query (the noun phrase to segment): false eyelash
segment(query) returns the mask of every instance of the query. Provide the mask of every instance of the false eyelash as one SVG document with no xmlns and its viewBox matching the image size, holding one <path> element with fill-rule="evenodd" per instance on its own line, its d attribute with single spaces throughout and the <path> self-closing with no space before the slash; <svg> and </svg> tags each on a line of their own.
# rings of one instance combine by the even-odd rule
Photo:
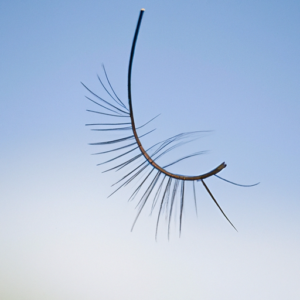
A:
<svg viewBox="0 0 300 300">
<path fill-rule="evenodd" d="M 109 88 L 105 86 L 101 78 L 97 75 L 99 82 L 111 100 L 106 100 L 101 97 L 89 89 L 86 85 L 82 83 L 83 87 L 96 98 L 85 97 L 94 104 L 99 106 L 104 111 L 86 110 L 89 112 L 117 118 L 128 118 L 128 122 L 104 123 L 96 123 L 86 124 L 86 126 L 102 126 L 99 128 L 92 128 L 91 131 L 96 131 L 113 132 L 118 131 L 122 132 L 132 130 L 132 134 L 119 139 L 100 142 L 89 144 L 101 146 L 122 145 L 105 151 L 94 153 L 96 155 L 111 153 L 116 152 L 114 157 L 98 164 L 103 165 L 111 163 L 115 161 L 131 155 L 128 159 L 102 172 L 118 171 L 124 168 L 132 167 L 123 177 L 113 184 L 119 186 L 107 197 L 111 196 L 121 189 L 134 181 L 142 180 L 130 196 L 129 201 L 133 201 L 145 186 L 143 193 L 140 197 L 136 207 L 138 212 L 131 229 L 133 229 L 140 214 L 152 195 L 151 215 L 158 202 L 160 203 L 156 225 L 156 238 L 158 231 L 159 223 L 163 212 L 168 224 L 168 238 L 170 234 L 170 226 L 174 213 L 174 208 L 179 207 L 179 234 L 181 234 L 183 212 L 185 197 L 186 182 L 191 180 L 193 187 L 193 194 L 195 209 L 197 214 L 197 207 L 195 182 L 200 181 L 223 215 L 236 231 L 236 228 L 226 215 L 216 200 L 204 181 L 204 179 L 213 176 L 232 184 L 243 187 L 250 187 L 259 184 L 245 185 L 238 184 L 216 175 L 227 166 L 224 162 L 211 171 L 202 175 L 192 176 L 174 174 L 166 170 L 166 168 L 186 159 L 205 153 L 205 151 L 200 151 L 180 158 L 162 167 L 156 163 L 163 156 L 177 148 L 197 139 L 200 134 L 208 131 L 197 131 L 181 133 L 158 143 L 145 150 L 142 145 L 140 139 L 154 131 L 152 130 L 138 136 L 137 131 L 152 122 L 157 116 L 138 127 L 136 127 L 133 113 L 131 91 L 131 79 L 132 67 L 136 43 L 144 11 L 144 9 L 141 9 L 131 49 L 128 73 L 128 107 L 123 103 L 114 90 L 110 82 L 104 65 L 102 65 L 106 80 L 108 84 Z M 133 153 L 139 150 L 138 154 Z M 129 141 L 131 143 L 123 145 Z"/>
</svg>

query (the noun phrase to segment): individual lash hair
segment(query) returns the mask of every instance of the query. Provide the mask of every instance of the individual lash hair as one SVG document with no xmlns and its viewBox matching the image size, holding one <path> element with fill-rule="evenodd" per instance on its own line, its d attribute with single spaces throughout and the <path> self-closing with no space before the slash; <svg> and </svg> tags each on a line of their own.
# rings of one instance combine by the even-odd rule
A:
<svg viewBox="0 0 300 300">
<path fill-rule="evenodd" d="M 223 178 L 218 175 L 226 166 L 224 162 L 209 172 L 200 175 L 192 176 L 175 174 L 167 171 L 168 167 L 186 159 L 202 154 L 206 151 L 200 151 L 180 158 L 164 166 L 160 166 L 157 162 L 161 157 L 167 154 L 171 151 L 196 139 L 204 131 L 197 131 L 187 132 L 179 134 L 157 143 L 148 149 L 144 149 L 140 139 L 154 131 L 152 130 L 147 132 L 139 136 L 137 131 L 153 121 L 157 116 L 152 119 L 141 126 L 136 127 L 133 112 L 131 90 L 131 77 L 134 54 L 139 31 L 145 9 L 141 9 L 136 28 L 131 49 L 128 71 L 128 108 L 117 95 L 110 82 L 104 64 L 103 69 L 107 83 L 106 86 L 98 75 L 98 79 L 101 85 L 107 94 L 108 100 L 104 99 L 95 93 L 82 83 L 84 87 L 91 95 L 90 97 L 86 96 L 89 101 L 98 106 L 99 110 L 88 110 L 86 111 L 114 119 L 115 121 L 107 123 L 98 123 L 86 124 L 86 126 L 93 126 L 92 131 L 115 132 L 131 132 L 133 133 L 122 138 L 94 143 L 89 145 L 108 147 L 103 151 L 94 154 L 102 155 L 109 154 L 114 154 L 114 157 L 100 163 L 97 165 L 103 165 L 111 163 L 115 164 L 102 172 L 118 171 L 124 168 L 128 170 L 125 175 L 112 185 L 117 187 L 108 197 L 110 197 L 122 188 L 134 182 L 139 180 L 139 183 L 128 200 L 138 199 L 137 207 L 138 211 L 131 229 L 132 231 L 146 203 L 152 199 L 151 212 L 158 206 L 158 212 L 155 236 L 157 236 L 160 219 L 164 213 L 168 226 L 168 238 L 170 234 L 170 225 L 176 211 L 178 211 L 177 217 L 179 218 L 179 235 L 181 235 L 183 211 L 185 202 L 186 186 L 192 187 L 193 199 L 197 213 L 196 193 L 195 182 L 200 181 L 222 214 L 235 230 L 237 230 L 233 224 L 226 215 L 218 203 L 205 182 L 205 179 L 212 176 L 238 186 L 249 187 L 259 184 L 245 185 L 238 184 Z M 188 185 L 189 180 L 192 184 Z"/>
</svg>

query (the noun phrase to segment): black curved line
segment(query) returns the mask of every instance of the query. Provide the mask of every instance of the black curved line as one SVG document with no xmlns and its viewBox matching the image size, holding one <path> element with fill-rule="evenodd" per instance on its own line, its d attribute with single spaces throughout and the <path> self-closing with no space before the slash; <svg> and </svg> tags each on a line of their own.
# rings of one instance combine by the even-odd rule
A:
<svg viewBox="0 0 300 300">
<path fill-rule="evenodd" d="M 195 185 L 195 181 L 193 181 L 193 187 L 194 201 L 196 213 L 197 217 L 198 216 L 197 205 L 196 194 Z"/>
<path fill-rule="evenodd" d="M 101 125 L 106 126 L 111 126 L 122 125 L 126 125 L 131 124 L 131 122 L 127 123 L 129 122 L 125 123 L 99 123 L 89 124 L 85 124 L 85 126 L 99 126 L 97 125 L 101 126 L 99 125 L 103 126 Z"/>
<path fill-rule="evenodd" d="M 258 185 L 260 182 L 250 185 L 246 185 L 238 184 L 223 178 L 217 175 L 213 175 L 220 179 L 224 181 L 232 184 L 237 186 L 244 187 L 252 187 Z"/>
<path fill-rule="evenodd" d="M 217 206 L 223 215 L 235 230 L 237 231 L 236 227 L 233 224 L 226 215 L 216 200 L 207 186 L 203 180 L 200 181 L 203 183 L 203 184 L 205 188 Z"/>
<path fill-rule="evenodd" d="M 115 131 L 128 130 L 132 130 L 132 127 L 130 126 L 126 127 L 120 127 L 116 128 L 100 129 L 90 129 L 93 131 Z M 148 124 L 152 121 L 160 115 L 158 115 L 156 116 L 142 125 L 136 128 L 137 129 L 138 129 L 142 128 Z M 90 124 L 86 124 L 86 126 L 88 125 Z M 130 122 L 129 124 L 131 124 Z"/>
<path fill-rule="evenodd" d="M 167 165 L 162 168 L 166 168 L 179 162 L 186 159 L 196 156 L 200 155 L 205 153 L 205 151 L 201 151 L 194 153 L 176 160 L 176 161 L 173 162 L 168 164 L 169 165 Z"/>
<path fill-rule="evenodd" d="M 97 166 L 105 164 L 115 160 L 128 154 L 132 152 L 138 148 L 139 147 L 135 147 L 135 148 L 128 151 L 124 153 L 122 153 L 122 154 L 115 157 L 104 162 L 97 164 Z"/>
<path fill-rule="evenodd" d="M 103 99 L 95 93 L 90 90 L 86 85 L 81 82 L 82 85 L 92 94 L 100 100 L 102 101 L 108 105 L 125 114 L 129 114 L 129 113 L 124 111 L 120 109 L 114 105 Z"/>
<path fill-rule="evenodd" d="M 103 83 L 99 75 L 97 74 L 98 79 L 100 82 L 102 86 L 110 97 L 119 105 L 121 104 L 112 96 Z"/>
<path fill-rule="evenodd" d="M 117 114 L 122 115 L 120 113 L 106 107 L 97 102 L 86 96 L 85 96 L 87 99 L 96 104 L 100 106 L 105 109 Z"/>
<path fill-rule="evenodd" d="M 135 32 L 131 50 L 129 63 L 128 74 L 128 98 L 130 115 L 133 133 L 140 150 L 147 161 L 155 168 L 168 176 L 172 178 L 183 180 L 195 180 L 204 179 L 211 176 L 216 174 L 226 167 L 226 165 L 224 162 L 216 168 L 209 172 L 204 174 L 195 176 L 191 176 L 179 175 L 171 173 L 162 168 L 154 162 L 152 158 L 147 154 L 140 141 L 136 131 L 135 123 L 133 115 L 132 103 L 131 90 L 131 77 L 134 54 L 136 44 L 141 23 L 144 11 L 144 9 L 141 9 L 137 25 Z"/>
<path fill-rule="evenodd" d="M 106 70 L 104 64 L 102 64 L 103 69 L 108 83 L 111 89 L 116 97 L 119 101 L 122 106 L 128 111 L 128 109 L 117 95 L 114 90 L 108 78 Z"/>
<path fill-rule="evenodd" d="M 128 116 L 116 115 L 104 113 L 102 112 L 90 110 L 85 110 L 88 112 L 90 112 L 104 115 L 116 117 L 126 117 L 126 118 L 130 116 Z"/>
</svg>

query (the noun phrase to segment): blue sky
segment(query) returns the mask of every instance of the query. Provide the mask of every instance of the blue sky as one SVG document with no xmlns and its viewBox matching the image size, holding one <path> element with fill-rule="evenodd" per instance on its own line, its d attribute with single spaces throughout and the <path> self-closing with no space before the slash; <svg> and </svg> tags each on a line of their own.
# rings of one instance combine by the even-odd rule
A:
<svg viewBox="0 0 300 300">
<path fill-rule="evenodd" d="M 1 1 L 0 6 L 0 86 L 1 90 L 0 113 L 1 156 L 0 189 L 0 299 L 112 299 L 215 299 L 299 299 L 300 240 L 299 167 L 300 105 L 300 2 L 296 1 L 149 1 L 113 1 Z M 212 130 L 209 134 L 181 150 L 186 154 L 200 150 L 209 150 L 207 154 L 174 166 L 173 172 L 194 174 L 206 172 L 225 160 L 227 167 L 220 175 L 230 180 L 245 184 L 260 181 L 260 185 L 249 189 L 236 187 L 211 177 L 206 182 L 239 232 L 235 232 L 220 213 L 201 185 L 197 183 L 198 219 L 193 209 L 192 197 L 187 197 L 182 235 L 179 239 L 175 230 L 168 242 L 163 225 L 157 243 L 154 238 L 156 216 L 149 216 L 149 206 L 142 214 L 133 232 L 129 231 L 136 214 L 135 203 L 126 201 L 133 187 L 129 187 L 112 198 L 106 199 L 113 189 L 109 186 L 121 176 L 100 173 L 104 170 L 95 166 L 102 158 L 89 155 L 96 150 L 87 144 L 112 137 L 89 131 L 84 124 L 102 119 L 85 111 L 94 107 L 83 98 L 87 93 L 81 85 L 81 81 L 103 96 L 96 74 L 103 76 L 101 64 L 105 65 L 114 88 L 123 100 L 127 102 L 127 71 L 130 49 L 139 12 L 142 7 L 146 9 L 137 45 L 133 73 L 133 100 L 136 122 L 140 124 L 161 112 L 160 116 L 149 129 L 158 128 L 144 140 L 146 147 L 177 133 L 194 130 Z M 179 151 L 170 158 L 180 157 L 184 154 Z"/>
</svg>

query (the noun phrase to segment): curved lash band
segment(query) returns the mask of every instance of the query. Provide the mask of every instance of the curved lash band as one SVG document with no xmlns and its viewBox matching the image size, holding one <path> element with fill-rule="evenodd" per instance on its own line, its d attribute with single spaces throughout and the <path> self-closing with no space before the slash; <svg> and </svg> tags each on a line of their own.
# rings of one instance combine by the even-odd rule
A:
<svg viewBox="0 0 300 300">
<path fill-rule="evenodd" d="M 119 131 L 132 130 L 133 134 L 124 138 L 103 142 L 89 144 L 92 145 L 111 145 L 117 143 L 122 143 L 134 139 L 134 142 L 111 150 L 100 152 L 94 154 L 104 154 L 126 149 L 125 152 L 97 165 L 109 163 L 122 157 L 138 149 L 141 152 L 128 160 L 118 165 L 104 171 L 105 172 L 114 170 L 118 171 L 143 157 L 143 162 L 129 172 L 113 185 L 121 184 L 109 197 L 122 188 L 130 183 L 134 180 L 143 176 L 143 172 L 149 167 L 152 167 L 128 200 L 133 200 L 142 189 L 143 185 L 150 180 L 152 172 L 156 171 L 148 187 L 144 189 L 144 193 L 137 204 L 138 212 L 131 229 L 132 230 L 138 218 L 149 198 L 154 193 L 151 211 L 151 214 L 158 202 L 160 203 L 156 226 L 156 237 L 157 237 L 159 221 L 164 210 L 168 224 L 168 237 L 170 234 L 170 225 L 173 213 L 176 208 L 176 198 L 178 198 L 177 205 L 179 208 L 179 233 L 181 233 L 183 209 L 184 207 L 185 181 L 192 181 L 193 185 L 193 191 L 196 214 L 197 209 L 195 185 L 195 181 L 201 181 L 203 185 L 223 215 L 236 231 L 235 227 L 223 211 L 204 181 L 205 179 L 214 175 L 218 178 L 232 184 L 244 187 L 249 187 L 257 185 L 258 183 L 251 185 L 243 185 L 232 182 L 217 175 L 221 171 L 227 166 L 224 162 L 214 169 L 207 173 L 195 176 L 191 176 L 174 174 L 166 170 L 166 168 L 183 160 L 194 156 L 203 154 L 204 150 L 184 157 L 163 167 L 159 166 L 155 161 L 172 150 L 196 139 L 198 134 L 204 131 L 198 131 L 182 133 L 160 142 L 145 150 L 141 143 L 140 139 L 154 130 L 147 132 L 139 137 L 137 131 L 155 119 L 157 116 L 141 126 L 136 128 L 133 113 L 131 91 L 131 74 L 135 48 L 142 19 L 145 9 L 141 9 L 135 32 L 131 49 L 128 72 L 128 98 L 129 110 L 116 94 L 109 80 L 104 65 L 103 67 L 104 73 L 111 92 L 106 87 L 98 75 L 99 81 L 106 92 L 115 103 L 113 104 L 106 100 L 100 97 L 89 89 L 86 85 L 82 84 L 101 104 L 87 96 L 86 98 L 95 104 L 110 112 L 87 110 L 89 112 L 115 117 L 130 118 L 130 122 L 114 123 L 102 123 L 86 124 L 86 126 L 113 126 L 112 128 L 98 129 L 91 129 L 94 131 Z M 179 197 L 176 197 L 178 189 L 180 189 Z M 128 125 L 125 127 L 118 127 L 122 125 Z M 152 152 L 151 156 L 147 153 Z M 164 177 L 160 180 L 162 174 Z"/>
</svg>

